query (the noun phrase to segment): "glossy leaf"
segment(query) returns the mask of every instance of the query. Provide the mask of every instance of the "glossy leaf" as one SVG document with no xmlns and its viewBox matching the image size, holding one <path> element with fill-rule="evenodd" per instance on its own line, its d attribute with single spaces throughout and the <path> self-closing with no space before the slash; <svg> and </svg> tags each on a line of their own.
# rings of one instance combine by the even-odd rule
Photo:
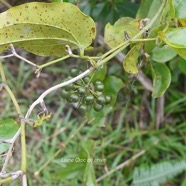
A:
<svg viewBox="0 0 186 186">
<path fill-rule="evenodd" d="M 186 38 L 185 36 L 186 32 L 186 28 L 170 28 L 172 29 L 168 29 L 166 33 L 160 33 L 160 38 L 161 36 L 163 40 L 164 39 L 165 42 L 170 46 L 176 48 L 186 48 Z"/>
<path fill-rule="evenodd" d="M 140 55 L 140 49 L 142 45 L 141 44 L 139 45 L 135 45 L 127 54 L 123 62 L 123 66 L 125 71 L 132 74 L 138 74 L 138 69 L 137 65 L 138 63 L 138 59 Z"/>
<path fill-rule="evenodd" d="M 157 98 L 162 96 L 165 92 L 169 86 L 171 81 L 171 75 L 170 71 L 166 65 L 164 64 L 153 62 L 152 65 L 152 70 L 153 82 L 153 86 L 152 97 Z"/>
<path fill-rule="evenodd" d="M 104 81 L 104 93 L 110 95 L 112 98 L 111 104 L 103 107 L 105 108 L 101 111 L 97 112 L 92 109 L 87 113 L 85 117 L 91 122 L 91 124 L 98 126 L 105 126 L 106 117 L 107 115 L 112 109 L 116 101 L 117 95 L 119 91 L 122 87 L 123 86 L 123 82 L 118 78 L 114 76 L 107 76 L 107 77 Z"/>
<path fill-rule="evenodd" d="M 125 17 L 120 19 L 113 25 L 112 25 L 109 23 L 107 24 L 105 28 L 105 32 L 104 39 L 106 44 L 107 44 L 112 48 L 113 48 L 121 44 L 126 40 L 125 37 L 124 33 L 126 32 L 127 33 L 129 37 L 133 37 L 135 35 L 139 32 L 139 20 L 133 19 L 134 18 Z"/>
<path fill-rule="evenodd" d="M 165 42 L 168 45 L 174 49 L 178 55 L 179 55 L 183 58 L 186 59 L 186 38 L 185 36 L 186 32 L 186 28 L 171 28 L 173 29 L 168 29 L 166 33 L 162 33 L 164 32 L 159 33 L 160 38 L 162 38 Z"/>
<path fill-rule="evenodd" d="M 32 2 L 34 3 L 29 3 L 14 7 L 0 14 L 0 29 L 10 29 L 8 28 L 10 25 L 14 32 L 14 34 L 20 36 L 27 36 L 29 30 L 31 35 L 28 36 L 33 35 L 33 42 L 30 38 L 29 51 L 33 50 L 36 54 L 37 50 L 33 49 L 37 45 L 35 41 L 35 35 L 39 34 L 41 37 L 41 41 L 38 42 L 38 53 L 39 54 L 42 47 L 44 47 L 44 50 L 47 49 L 48 44 L 52 52 L 48 54 L 55 53 L 54 49 L 54 45 L 58 47 L 62 45 L 60 49 L 64 49 L 64 45 L 67 41 L 78 46 L 82 51 L 89 46 L 92 42 L 95 37 L 95 24 L 93 20 L 89 17 L 83 14 L 75 5 L 68 3 L 46 3 Z M 30 25 L 36 25 L 35 27 L 28 30 L 21 30 L 21 26 L 17 26 L 21 24 Z M 23 44 L 22 40 L 21 44 L 17 43 L 18 47 L 20 45 L 26 49 L 27 49 L 26 40 Z M 59 34 L 63 35 L 61 39 L 56 38 L 55 34 Z M 35 29 L 38 25 L 42 28 L 37 30 Z M 15 39 L 12 35 L 13 39 L 11 43 L 17 42 L 13 40 Z M 53 30 L 54 37 L 50 36 Z M 41 52 L 41 55 L 46 55 L 45 53 Z M 17 27 L 20 28 L 16 31 L 15 31 Z M 53 40 L 57 40 L 53 44 Z M 5 43 L 0 43 L 1 46 Z M 27 32 L 24 35 L 23 32 Z M 7 34 L 4 32 L 5 36 Z M 20 37 L 17 39 L 21 39 Z"/>
<path fill-rule="evenodd" d="M 164 63 L 168 61 L 169 61 L 174 58 L 177 54 L 174 50 L 167 45 L 164 45 L 164 46 L 160 48 L 158 47 L 154 48 L 154 50 L 152 52 L 152 60 L 157 62 Z"/>
<path fill-rule="evenodd" d="M 186 18 L 186 10 L 185 12 L 186 8 L 186 1 L 184 0 L 174 0 L 175 14 L 176 17 L 179 18 Z"/>
</svg>

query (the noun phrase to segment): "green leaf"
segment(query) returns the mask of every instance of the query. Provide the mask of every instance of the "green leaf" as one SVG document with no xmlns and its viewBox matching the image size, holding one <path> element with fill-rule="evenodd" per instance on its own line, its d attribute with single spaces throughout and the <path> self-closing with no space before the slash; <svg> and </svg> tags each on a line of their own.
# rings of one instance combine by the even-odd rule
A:
<svg viewBox="0 0 186 186">
<path fill-rule="evenodd" d="M 93 82 L 97 80 L 104 80 L 107 72 L 107 65 L 103 65 L 103 66 L 96 70 L 96 72 L 91 73 L 94 74 L 92 79 L 92 83 Z"/>
<path fill-rule="evenodd" d="M 169 86 L 171 81 L 171 75 L 170 71 L 166 65 L 165 64 L 153 62 L 152 65 L 152 70 L 153 82 L 153 86 L 152 97 L 157 98 L 157 97 L 161 97 L 165 92 Z"/>
<path fill-rule="evenodd" d="M 121 44 L 125 41 L 124 33 L 127 32 L 127 35 L 128 33 L 129 37 L 133 37 L 135 35 L 139 32 L 139 20 L 133 19 L 134 18 L 125 17 L 123 18 L 122 18 L 117 21 L 116 21 L 114 25 L 110 25 L 112 24 L 108 23 L 105 28 L 105 33 L 104 37 L 105 43 L 109 45 L 112 48 L 116 47 Z"/>
<path fill-rule="evenodd" d="M 160 48 L 158 47 L 154 48 L 154 50 L 152 52 L 152 60 L 157 62 L 164 63 L 168 61 L 169 61 L 174 58 L 177 54 L 174 50 L 167 45 L 164 45 L 164 46 Z"/>
<path fill-rule="evenodd" d="M 16 133 L 19 127 L 18 126 L 17 122 L 14 120 L 10 118 L 0 118 L 0 139 L 9 139 L 13 137 Z M 4 143 L 0 144 L 0 154 L 6 151 L 6 149 L 7 151 L 10 145 L 8 144 L 2 144 Z"/>
<path fill-rule="evenodd" d="M 17 122 L 11 118 L 0 118 L 0 139 L 8 139 L 13 137 L 17 131 L 19 127 L 18 126 Z"/>
<path fill-rule="evenodd" d="M 1 143 L 0 146 L 0 154 L 2 154 L 2 153 L 7 151 L 9 149 L 10 145 L 10 144 Z M 1 159 L 0 158 L 0 160 L 1 160 Z"/>
<path fill-rule="evenodd" d="M 52 51 L 48 55 L 54 54 L 55 55 L 59 55 L 59 53 L 55 54 L 55 50 L 59 45 L 63 51 L 61 55 L 62 57 L 64 54 L 64 47 L 69 41 L 71 46 L 78 45 L 79 49 L 83 50 L 89 46 L 92 42 L 95 37 L 96 32 L 95 25 L 94 21 L 89 17 L 82 13 L 79 8 L 72 4 L 68 3 L 45 3 L 33 2 L 14 7 L 0 14 L 0 27 L 2 37 L 6 40 L 6 36 L 9 36 L 9 30 L 11 35 L 13 31 L 13 35 L 7 38 L 7 44 L 12 43 L 17 43 L 17 46 L 24 47 L 26 50 L 33 51 L 39 55 L 47 55 L 47 50 L 46 52 L 40 51 L 47 49 L 49 45 L 48 51 Z M 0 51 L 2 51 L 6 48 L 4 43 L 0 41 Z M 27 41 L 22 38 L 22 36 L 29 38 L 29 42 L 27 47 Z M 30 26 L 30 30 L 24 29 L 22 25 L 26 26 Z M 15 40 L 15 35 L 18 36 L 18 41 Z M 12 40 L 8 42 L 8 41 L 12 36 Z M 38 38 L 38 42 L 36 41 Z"/>
<path fill-rule="evenodd" d="M 171 28 L 167 30 L 166 33 L 161 32 L 160 34 L 159 32 L 159 36 L 170 46 L 174 48 L 186 48 L 186 38 L 185 36 L 186 32 L 186 28 Z"/>
<path fill-rule="evenodd" d="M 87 154 L 87 161 L 85 170 L 84 175 L 84 184 L 87 186 L 97 186 L 95 175 L 93 163 L 94 162 L 93 159 L 93 154 L 95 147 L 95 145 L 93 141 L 91 140 L 89 140 L 87 141 L 83 143 L 82 142 L 82 147 L 85 151 Z"/>
<path fill-rule="evenodd" d="M 87 162 L 87 163 L 84 174 L 84 182 L 86 186 L 97 186 L 95 175 L 94 166 L 93 165 L 93 161 L 89 162 Z"/>
<path fill-rule="evenodd" d="M 112 101 L 110 105 L 105 106 L 103 110 L 98 112 L 94 111 L 94 109 L 89 110 L 89 111 L 85 116 L 91 123 L 92 124 L 98 126 L 105 126 L 105 122 L 107 114 L 112 110 L 112 108 L 116 101 L 117 97 L 117 95 L 119 91 L 122 87 L 123 86 L 123 82 L 118 78 L 114 76 L 107 76 L 105 80 L 104 81 L 104 94 L 107 94 L 111 96 L 112 97 Z"/>
<path fill-rule="evenodd" d="M 142 0 L 136 16 L 136 18 L 149 18 L 151 19 L 156 13 L 159 9 L 162 3 L 162 0 L 150 0 L 152 1 L 146 0 Z"/>
<path fill-rule="evenodd" d="M 186 8 L 186 1 L 184 0 L 174 0 L 175 14 L 176 17 L 179 18 L 186 18 L 186 10 L 185 12 Z"/>
<path fill-rule="evenodd" d="M 170 28 L 172 29 L 168 29 L 166 33 L 163 32 L 159 33 L 159 37 L 163 40 L 165 41 L 165 43 L 174 49 L 178 55 L 179 55 L 183 58 L 186 59 L 186 40 L 185 36 L 186 32 L 186 28 Z"/>
<path fill-rule="evenodd" d="M 181 72 L 185 74 L 186 74 L 186 60 L 182 59 L 178 61 L 178 66 Z"/>
<path fill-rule="evenodd" d="M 125 71 L 132 74 L 138 74 L 138 69 L 137 65 L 138 63 L 138 59 L 140 55 L 140 49 L 142 45 L 140 43 L 139 45 L 135 45 L 127 54 L 123 62 L 123 66 Z"/>
</svg>

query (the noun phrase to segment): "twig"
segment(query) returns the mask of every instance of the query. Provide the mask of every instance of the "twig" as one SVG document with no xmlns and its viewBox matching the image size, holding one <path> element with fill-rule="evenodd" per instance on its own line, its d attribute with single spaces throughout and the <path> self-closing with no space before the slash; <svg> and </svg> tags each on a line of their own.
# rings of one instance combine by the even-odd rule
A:
<svg viewBox="0 0 186 186">
<path fill-rule="evenodd" d="M 18 58 L 33 66 L 35 67 L 39 67 L 37 65 L 30 61 L 17 54 L 17 53 L 13 45 L 11 44 L 10 43 L 10 48 L 13 55 Z"/>
<path fill-rule="evenodd" d="M 140 71 L 137 77 L 138 81 L 143 85 L 146 90 L 151 91 L 152 91 L 152 83 L 150 79 L 141 71 Z"/>
<path fill-rule="evenodd" d="M 98 182 L 99 182 L 105 178 L 109 176 L 113 173 L 120 169 L 121 169 L 132 162 L 133 161 L 143 155 L 146 151 L 147 150 L 142 150 L 135 155 L 126 161 L 122 163 L 116 167 L 114 168 L 110 171 L 104 175 L 100 177 L 97 179 L 95 180 Z"/>
<path fill-rule="evenodd" d="M 5 1 L 4 0 L 0 0 L 1 3 L 8 8 L 9 8 L 13 7 Z"/>
<path fill-rule="evenodd" d="M 20 170 L 17 171 L 9 173 L 1 174 L 0 173 L 0 177 L 4 179 L 0 179 L 0 184 L 6 183 L 16 179 L 20 176 L 22 175 L 22 171 Z"/>
<path fill-rule="evenodd" d="M 15 179 L 18 177 L 20 177 L 18 176 L 22 174 L 22 171 L 20 170 L 17 171 L 9 173 L 0 173 L 0 178 L 6 178 L 10 176 L 14 177 L 12 178 Z"/>
<path fill-rule="evenodd" d="M 13 57 L 15 55 L 13 54 L 8 54 L 10 55 L 0 56 L 0 59 L 5 59 L 6 58 Z"/>
<path fill-rule="evenodd" d="M 4 142 L 8 143 L 6 142 L 11 143 L 10 147 L 9 148 L 8 153 L 7 153 L 5 161 L 2 168 L 1 173 L 5 173 L 6 171 L 5 172 L 7 164 L 9 160 L 13 147 L 16 140 L 19 136 L 21 132 L 21 128 L 19 128 L 15 135 L 14 136 L 14 137 L 9 140 L 4 140 Z"/>
<path fill-rule="evenodd" d="M 35 107 L 35 106 L 44 102 L 44 99 L 47 95 L 56 90 L 63 87 L 75 82 L 81 79 L 85 76 L 91 73 L 94 69 L 93 67 L 92 67 L 88 69 L 81 74 L 67 81 L 54 86 L 50 88 L 41 94 L 37 100 L 33 102 L 29 109 L 28 110 L 26 114 L 25 118 L 28 119 L 32 111 Z"/>
</svg>

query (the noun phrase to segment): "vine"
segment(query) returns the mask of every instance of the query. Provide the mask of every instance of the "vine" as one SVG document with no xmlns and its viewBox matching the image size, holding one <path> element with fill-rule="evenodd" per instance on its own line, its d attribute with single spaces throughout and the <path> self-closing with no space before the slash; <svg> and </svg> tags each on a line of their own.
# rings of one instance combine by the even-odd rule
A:
<svg viewBox="0 0 186 186">
<path fill-rule="evenodd" d="M 0 174 L 0 184 L 2 184 L 22 177 L 22 185 L 26 186 L 27 184 L 26 172 L 27 168 L 26 157 L 26 140 L 25 136 L 26 132 L 26 124 L 32 123 L 31 126 L 39 126 L 46 120 L 50 118 L 50 113 L 49 113 L 44 100 L 46 96 L 55 91 L 83 79 L 86 76 L 96 72 L 118 54 L 128 47 L 132 48 L 127 55 L 123 63 L 124 69 L 128 72 L 138 76 L 139 72 L 137 65 L 140 54 L 139 50 L 144 48 L 144 43 L 156 42 L 161 39 L 162 42 L 173 48 L 181 57 L 185 58 L 185 54 L 179 50 L 184 50 L 186 46 L 173 40 L 171 36 L 176 32 L 180 33 L 183 28 L 175 28 L 171 25 L 174 22 L 170 22 L 171 28 L 163 27 L 163 30 L 158 30 L 155 37 L 150 37 L 147 32 L 156 24 L 158 19 L 163 17 L 164 10 L 168 5 L 172 6 L 169 0 L 164 0 L 156 13 L 151 20 L 144 25 L 145 19 L 141 19 L 140 24 L 138 19 L 138 27 L 136 27 L 136 20 L 131 19 L 128 23 L 132 25 L 128 30 L 124 32 L 121 29 L 123 40 L 119 40 L 116 42 L 108 37 L 114 37 L 112 34 L 118 25 L 116 23 L 112 29 L 111 25 L 105 32 L 105 34 L 109 39 L 105 41 L 111 48 L 109 51 L 100 56 L 89 56 L 84 54 L 87 48 L 95 37 L 95 24 L 91 18 L 82 14 L 76 6 L 66 3 L 62 3 L 58 4 L 54 3 L 52 5 L 59 13 L 63 13 L 56 7 L 58 6 L 65 11 L 70 8 L 72 11 L 72 18 L 77 17 L 80 35 L 77 34 L 77 30 L 74 30 L 74 25 L 70 23 L 69 27 L 64 24 L 69 18 L 67 14 L 63 25 L 55 25 L 49 17 L 45 25 L 38 21 L 38 22 L 27 15 L 26 8 L 34 9 L 35 13 L 38 17 L 37 6 L 41 4 L 41 13 L 43 17 L 46 17 L 50 11 L 50 5 L 36 3 L 30 3 L 11 8 L 6 2 L 2 1 L 1 2 L 11 9 L 1 14 L 0 17 L 3 21 L 0 25 L 0 30 L 2 37 L 0 40 L 0 50 L 3 51 L 9 47 L 11 54 L 0 57 L 1 60 L 15 56 L 35 68 L 36 77 L 39 78 L 42 69 L 65 60 L 72 58 L 88 61 L 90 68 L 70 79 L 66 81 L 51 87 L 45 91 L 31 104 L 26 113 L 25 116 L 23 116 L 15 95 L 7 84 L 2 62 L 0 64 L 0 72 L 2 81 L 1 85 L 6 91 L 10 97 L 13 103 L 20 120 L 20 126 L 11 139 L 0 139 L 0 143 L 6 143 L 10 144 L 3 167 Z M 154 75 L 153 90 L 153 95 L 155 98 L 163 95 L 170 83 L 169 77 L 164 78 L 162 74 L 168 69 L 164 64 L 153 64 L 151 67 Z M 22 158 L 21 169 L 10 173 L 6 173 L 6 169 L 15 142 L 19 137 L 21 135 L 21 144 Z M 19 46 L 35 54 L 42 55 L 52 55 L 52 54 L 61 57 L 41 65 L 38 65 L 17 54 L 14 46 Z M 91 123 L 92 121 L 85 120 L 64 145 L 65 146 L 61 148 L 34 174 L 37 175 L 59 154 L 70 141 L 87 123 Z M 119 169 L 129 164 L 132 160 L 137 158 L 144 154 L 147 150 L 141 150 L 128 161 L 97 179 L 97 182 L 103 179 Z M 37 105 L 40 105 L 42 109 L 41 116 L 33 124 L 30 116 Z M 17 20 L 13 17 L 5 17 L 9 13 L 20 13 L 21 10 L 23 14 L 23 20 Z M 43 45 L 43 40 L 48 44 L 61 46 L 60 51 L 51 47 L 42 49 L 39 47 Z M 35 35 L 28 29 L 39 30 Z M 73 52 L 74 48 L 80 50 L 79 55 Z M 29 19 L 28 23 L 24 21 L 24 15 Z M 81 28 L 81 21 L 86 19 L 86 21 Z M 111 104 L 111 105 L 115 104 L 116 94 Z M 137 55 L 137 60 L 134 61 L 133 55 Z M 157 73 L 160 69 L 163 69 L 161 74 Z M 84 31 L 85 26 L 90 33 Z M 40 43 L 40 46 L 37 48 L 36 42 Z M 110 107 L 107 107 L 108 111 L 105 113 L 109 113 Z M 134 27 L 135 33 L 130 30 Z M 142 44 L 138 50 L 138 44 Z M 47 37 L 45 36 L 46 32 L 49 33 Z M 66 43 L 59 45 L 58 42 Z M 5 35 L 8 32 L 10 36 Z M 146 53 L 146 59 L 149 54 Z M 180 23 L 184 20 L 180 19 Z M 127 20 L 119 20 L 124 22 Z M 170 74 L 168 70 L 166 74 Z M 78 11 L 77 15 L 74 12 Z M 58 15 L 54 18 L 59 18 Z M 55 33 L 54 36 L 50 33 Z M 120 88 L 119 85 L 117 92 Z"/>
</svg>

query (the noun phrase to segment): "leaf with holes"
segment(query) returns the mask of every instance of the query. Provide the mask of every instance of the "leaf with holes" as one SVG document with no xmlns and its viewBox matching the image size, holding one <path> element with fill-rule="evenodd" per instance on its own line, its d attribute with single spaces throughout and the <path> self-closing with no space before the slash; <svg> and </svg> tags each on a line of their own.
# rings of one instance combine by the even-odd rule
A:
<svg viewBox="0 0 186 186">
<path fill-rule="evenodd" d="M 152 64 L 152 70 L 153 82 L 153 86 L 152 97 L 157 98 L 162 96 L 165 92 L 169 86 L 171 81 L 171 75 L 170 71 L 166 65 L 162 63 L 158 63 L 154 62 Z"/>
<path fill-rule="evenodd" d="M 87 16 L 80 11 L 79 8 L 72 4 L 68 3 L 47 3 L 33 2 L 14 7 L 0 14 L 0 29 L 1 33 L 0 52 L 4 51 L 8 46 L 8 44 L 12 43 L 38 55 L 50 55 L 63 56 L 65 53 L 65 45 L 67 44 L 73 47 L 77 47 L 83 52 L 92 42 L 95 37 L 96 32 L 95 25 L 94 21 L 88 16 Z M 4 41 L 2 41 L 4 37 Z"/>
<path fill-rule="evenodd" d="M 135 45 L 127 54 L 123 62 L 123 66 L 125 71 L 132 74 L 138 74 L 139 71 L 138 70 L 137 63 L 138 65 L 138 59 L 140 55 L 140 49 L 142 45 L 140 43 L 139 45 Z"/>
<path fill-rule="evenodd" d="M 112 26 L 109 22 L 106 26 L 105 29 L 105 34 L 104 39 L 106 44 L 107 44 L 112 48 L 116 47 L 124 42 L 126 38 L 125 37 L 124 33 L 127 33 L 130 38 L 131 36 L 131 38 L 139 32 L 139 20 L 133 19 L 134 18 L 125 17 L 120 19 L 113 25 Z"/>
</svg>

